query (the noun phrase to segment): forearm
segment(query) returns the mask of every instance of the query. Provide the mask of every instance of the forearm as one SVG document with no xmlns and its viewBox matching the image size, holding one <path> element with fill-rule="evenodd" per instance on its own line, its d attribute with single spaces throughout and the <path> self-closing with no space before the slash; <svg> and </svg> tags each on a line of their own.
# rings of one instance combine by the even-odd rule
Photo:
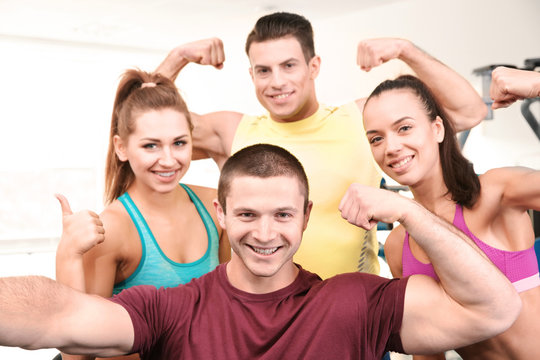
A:
<svg viewBox="0 0 540 360">
<path fill-rule="evenodd" d="M 0 278 L 0 345 L 11 346 L 33 349 L 49 347 L 56 347 L 61 345 L 60 340 L 49 336 L 57 315 L 62 312 L 65 307 L 65 288 L 46 277 L 30 277 Z"/>
<path fill-rule="evenodd" d="M 82 255 L 76 256 L 71 256 L 64 251 L 63 249 L 59 248 L 56 254 L 56 280 L 60 283 L 82 292 L 86 292 L 83 258 Z"/>
<path fill-rule="evenodd" d="M 442 63 L 419 48 L 409 41 L 404 40 L 399 57 L 403 61 L 408 64 L 416 74 L 430 89 L 439 103 L 451 118 L 457 131 L 460 131 L 472 128 L 484 119 L 487 113 L 487 107 L 484 103 L 479 95 L 466 79 L 446 65 Z"/>
<path fill-rule="evenodd" d="M 160 73 L 164 76 L 174 81 L 175 81 L 179 73 L 189 62 L 183 55 L 182 50 L 182 45 L 173 49 L 156 69 L 155 72 Z"/>
</svg>

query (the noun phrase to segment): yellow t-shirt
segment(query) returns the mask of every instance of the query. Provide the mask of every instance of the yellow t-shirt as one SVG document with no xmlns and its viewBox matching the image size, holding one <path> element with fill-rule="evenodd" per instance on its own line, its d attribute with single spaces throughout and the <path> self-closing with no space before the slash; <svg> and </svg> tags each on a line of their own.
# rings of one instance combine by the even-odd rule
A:
<svg viewBox="0 0 540 360">
<path fill-rule="evenodd" d="M 316 273 L 324 279 L 340 273 L 362 271 L 378 274 L 380 269 L 377 257 L 378 247 L 375 229 L 369 232 L 350 224 L 342 218 L 338 208 L 340 202 L 348 187 L 354 182 L 376 187 L 380 185 L 381 175 L 372 157 L 363 126 L 361 114 L 355 102 L 338 107 L 333 107 L 321 105 L 315 114 L 305 119 L 288 123 L 280 123 L 272 120 L 268 114 L 261 116 L 252 116 L 244 115 L 237 129 L 232 146 L 232 154 L 247 146 L 259 143 L 267 143 L 280 146 L 288 150 L 298 158 L 304 167 L 308 178 L 310 190 L 310 199 L 314 203 L 307 229 L 304 234 L 303 241 L 293 260 L 308 270 Z"/>
</svg>

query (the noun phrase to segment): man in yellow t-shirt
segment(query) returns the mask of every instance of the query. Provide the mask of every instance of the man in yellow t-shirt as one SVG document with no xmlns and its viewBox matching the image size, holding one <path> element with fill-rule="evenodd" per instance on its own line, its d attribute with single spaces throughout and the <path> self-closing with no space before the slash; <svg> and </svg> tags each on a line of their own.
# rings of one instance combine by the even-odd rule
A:
<svg viewBox="0 0 540 360">
<path fill-rule="evenodd" d="M 193 132 L 194 159 L 213 158 L 220 168 L 228 157 L 241 147 L 258 142 L 266 142 L 285 147 L 301 160 L 307 172 L 314 200 L 313 213 L 301 247 L 295 260 L 307 269 L 325 278 L 339 273 L 360 270 L 377 274 L 379 270 L 377 259 L 378 246 L 374 236 L 350 225 L 340 217 L 338 205 L 348 186 L 355 182 L 377 187 L 381 178 L 371 156 L 363 128 L 361 115 L 364 99 L 336 108 L 321 106 L 317 100 L 314 82 L 319 72 L 321 60 L 315 53 L 311 23 L 301 15 L 280 12 L 261 17 L 247 38 L 246 50 L 251 66 L 249 70 L 258 100 L 269 111 L 265 116 L 253 118 L 240 113 L 223 111 L 203 115 L 191 114 L 195 128 Z M 453 121 L 458 131 L 470 128 L 483 120 L 487 109 L 478 94 L 463 77 L 404 39 L 382 38 L 361 41 L 358 46 L 357 63 L 365 72 L 391 59 L 401 59 L 425 82 Z M 225 57 L 221 40 L 212 38 L 181 45 L 173 49 L 156 70 L 173 79 L 190 62 L 222 68 Z"/>
</svg>

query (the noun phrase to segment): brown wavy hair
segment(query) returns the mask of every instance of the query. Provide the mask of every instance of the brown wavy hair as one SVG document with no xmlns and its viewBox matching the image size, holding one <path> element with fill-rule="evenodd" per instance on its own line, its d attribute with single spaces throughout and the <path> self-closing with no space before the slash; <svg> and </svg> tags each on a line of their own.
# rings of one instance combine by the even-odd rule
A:
<svg viewBox="0 0 540 360">
<path fill-rule="evenodd" d="M 150 73 L 134 69 L 129 69 L 122 75 L 117 90 L 113 108 L 105 172 L 105 203 L 109 204 L 123 194 L 134 181 L 135 176 L 130 166 L 129 162 L 120 160 L 116 154 L 113 139 L 117 135 L 126 142 L 128 136 L 135 131 L 135 118 L 142 113 L 152 110 L 173 109 L 185 115 L 190 129 L 193 129 L 190 114 L 186 104 L 172 81 L 158 73 Z M 149 86 L 141 86 L 149 83 L 154 83 Z"/>
</svg>

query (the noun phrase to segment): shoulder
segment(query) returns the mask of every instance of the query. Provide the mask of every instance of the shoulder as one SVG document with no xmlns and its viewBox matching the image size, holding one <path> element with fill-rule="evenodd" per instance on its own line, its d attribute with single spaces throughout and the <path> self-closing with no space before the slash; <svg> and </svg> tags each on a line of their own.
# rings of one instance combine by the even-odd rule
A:
<svg viewBox="0 0 540 360">
<path fill-rule="evenodd" d="M 196 185 L 188 184 L 184 184 L 187 186 L 193 191 L 209 211 L 214 208 L 213 207 L 213 200 L 216 199 L 217 195 L 217 190 L 214 188 L 207 187 Z"/>
<path fill-rule="evenodd" d="M 115 232 L 120 230 L 124 230 L 128 227 L 132 225 L 132 221 L 127 211 L 121 202 L 117 199 L 116 199 L 104 209 L 100 216 L 101 219 L 105 228 L 106 232 Z"/>
<path fill-rule="evenodd" d="M 102 220 L 105 231 L 105 241 L 100 245 L 101 249 L 101 252 L 106 252 L 115 253 L 120 256 L 127 244 L 132 232 L 137 230 L 136 229 L 127 211 L 119 200 L 115 200 L 110 204 L 108 205 L 100 215 L 100 219 Z"/>
<path fill-rule="evenodd" d="M 402 277 L 402 258 L 404 239 L 406 233 L 405 228 L 401 225 L 400 225 L 393 229 L 387 238 L 384 247 L 385 257 L 387 262 L 394 277 Z"/>
</svg>

